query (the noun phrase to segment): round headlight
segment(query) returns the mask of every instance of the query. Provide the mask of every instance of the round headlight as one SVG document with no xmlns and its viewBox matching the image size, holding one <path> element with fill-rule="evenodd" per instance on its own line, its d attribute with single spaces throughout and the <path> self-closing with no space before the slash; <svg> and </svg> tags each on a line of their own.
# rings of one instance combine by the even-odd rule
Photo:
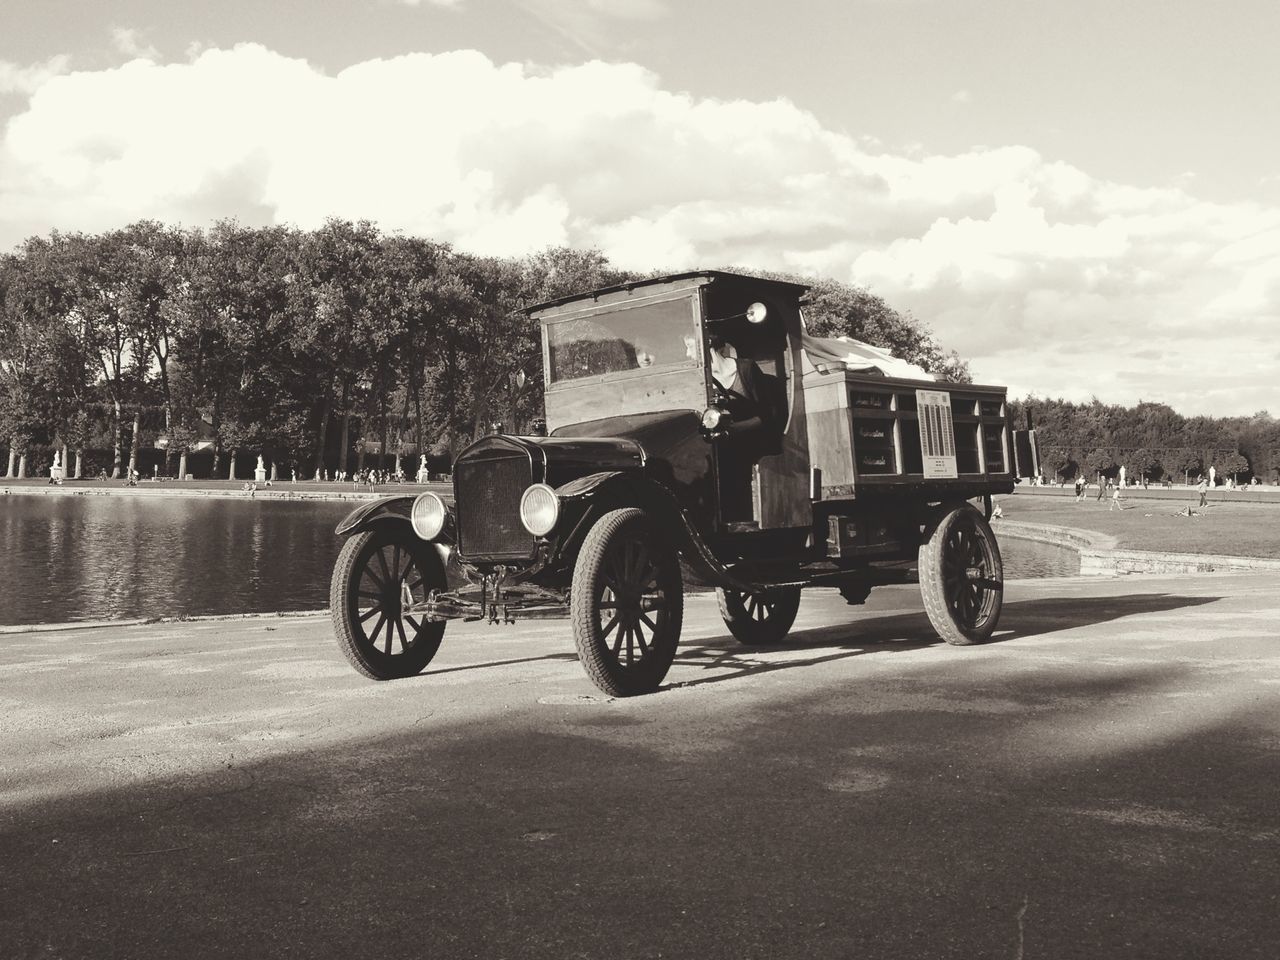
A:
<svg viewBox="0 0 1280 960">
<path fill-rule="evenodd" d="M 701 422 L 704 429 L 711 430 L 715 430 L 719 428 L 725 417 L 725 411 L 720 408 L 712 406 L 703 411 Z"/>
<path fill-rule="evenodd" d="M 447 516 L 447 509 L 442 499 L 434 493 L 427 492 L 416 496 L 411 509 L 411 524 L 416 535 L 425 540 L 433 540 L 443 529 Z"/>
<path fill-rule="evenodd" d="M 535 536 L 544 536 L 554 528 L 559 517 L 560 503 L 553 489 L 544 484 L 535 484 L 526 489 L 521 499 L 519 511 L 521 521 L 527 530 Z"/>
</svg>

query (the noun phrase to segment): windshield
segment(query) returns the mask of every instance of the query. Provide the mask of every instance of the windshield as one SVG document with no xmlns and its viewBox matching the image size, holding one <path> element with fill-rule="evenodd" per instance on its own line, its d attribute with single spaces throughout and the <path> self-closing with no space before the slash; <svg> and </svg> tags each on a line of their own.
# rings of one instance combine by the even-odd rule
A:
<svg viewBox="0 0 1280 960">
<path fill-rule="evenodd" d="M 678 299 L 630 307 L 587 317 L 554 322 L 547 325 L 549 378 L 552 383 L 625 371 L 687 363 L 696 364 L 698 360 L 697 326 L 693 306 L 696 301 L 686 296 Z"/>
</svg>

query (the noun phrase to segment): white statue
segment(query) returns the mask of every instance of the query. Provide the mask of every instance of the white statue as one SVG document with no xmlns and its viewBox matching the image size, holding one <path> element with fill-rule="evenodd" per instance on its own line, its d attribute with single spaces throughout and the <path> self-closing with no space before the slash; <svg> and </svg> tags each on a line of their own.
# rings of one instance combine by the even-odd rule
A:
<svg viewBox="0 0 1280 960">
<path fill-rule="evenodd" d="M 417 483 L 426 483 L 428 479 L 429 475 L 427 464 L 427 456 L 425 453 L 420 456 L 420 464 L 417 475 Z"/>
<path fill-rule="evenodd" d="M 1212 489 L 1216 484 L 1216 466 L 1211 465 L 1209 469 L 1209 485 Z"/>
<path fill-rule="evenodd" d="M 1119 485 L 1121 489 L 1126 488 L 1126 467 L 1122 465 L 1119 472 Z"/>
<path fill-rule="evenodd" d="M 255 482 L 265 482 L 266 478 L 266 469 L 263 455 L 261 453 L 258 458 L 255 470 Z"/>
</svg>

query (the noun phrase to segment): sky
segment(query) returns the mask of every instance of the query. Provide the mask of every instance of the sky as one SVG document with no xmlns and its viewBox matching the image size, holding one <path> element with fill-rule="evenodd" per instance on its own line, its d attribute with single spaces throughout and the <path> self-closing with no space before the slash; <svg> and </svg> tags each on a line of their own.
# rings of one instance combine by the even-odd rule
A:
<svg viewBox="0 0 1280 960">
<path fill-rule="evenodd" d="M 941 343 L 969 360 L 976 380 L 1024 394 L 1113 403 L 1163 402 L 1188 415 L 1280 414 L 1280 60 L 1280 5 L 1271 0 L 1074 0 L 816 0 L 786 4 L 747 0 L 227 0 L 198 4 L 178 0 L 4 0 L 0 8 L 0 252 L 49 230 L 97 232 L 147 217 L 198 228 L 221 218 L 315 227 L 331 216 L 374 220 L 385 230 L 427 236 L 479 254 L 518 255 L 556 245 L 599 248 L 617 265 L 641 270 L 741 266 L 831 277 L 863 286 L 926 323 Z"/>
</svg>

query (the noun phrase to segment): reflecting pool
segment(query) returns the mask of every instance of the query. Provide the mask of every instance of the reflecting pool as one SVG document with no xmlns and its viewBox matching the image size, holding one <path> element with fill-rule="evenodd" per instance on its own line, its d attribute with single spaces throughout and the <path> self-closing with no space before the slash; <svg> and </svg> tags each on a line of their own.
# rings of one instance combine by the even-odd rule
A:
<svg viewBox="0 0 1280 960">
<path fill-rule="evenodd" d="M 335 525 L 355 504 L 347 502 L 100 496 L 8 496 L 0 499 L 0 625 L 125 618 L 311 610 L 327 607 L 329 576 L 342 543 L 332 534 Z M 1008 579 L 1078 574 L 1078 562 L 1074 551 L 1005 537 L 1001 543 Z"/>
</svg>

